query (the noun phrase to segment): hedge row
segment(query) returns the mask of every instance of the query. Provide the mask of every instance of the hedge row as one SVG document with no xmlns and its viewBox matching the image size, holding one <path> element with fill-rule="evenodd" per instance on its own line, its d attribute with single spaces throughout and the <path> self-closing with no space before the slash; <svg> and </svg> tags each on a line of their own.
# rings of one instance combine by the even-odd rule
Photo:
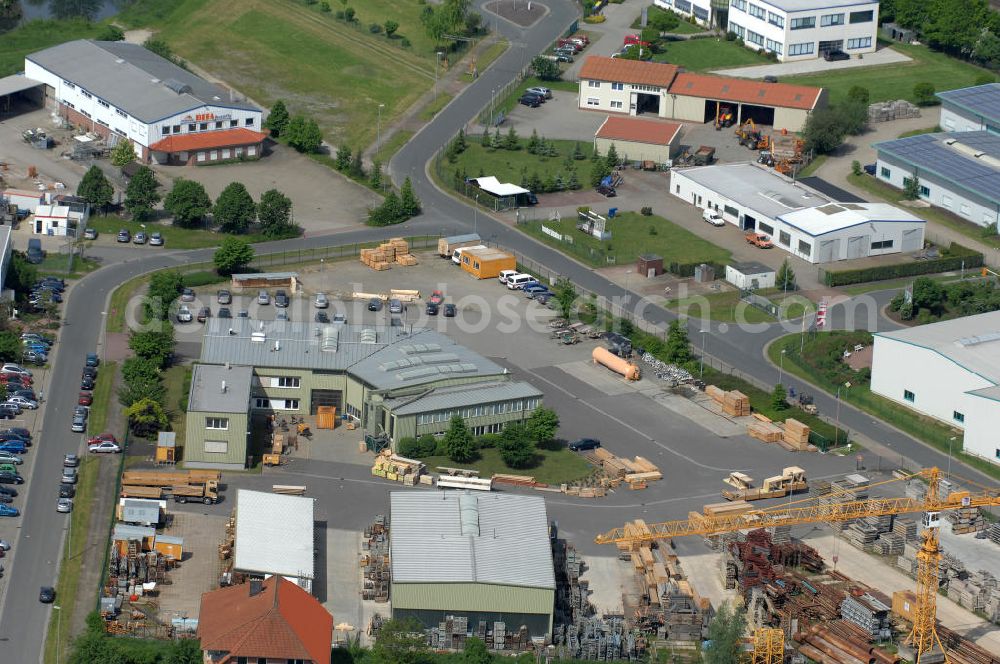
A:
<svg viewBox="0 0 1000 664">
<path fill-rule="evenodd" d="M 981 267 L 983 263 L 983 254 L 953 242 L 950 247 L 938 258 L 858 269 L 824 272 L 824 282 L 826 286 L 834 287 L 862 283 L 957 270 L 963 267 L 967 269 Z"/>
</svg>

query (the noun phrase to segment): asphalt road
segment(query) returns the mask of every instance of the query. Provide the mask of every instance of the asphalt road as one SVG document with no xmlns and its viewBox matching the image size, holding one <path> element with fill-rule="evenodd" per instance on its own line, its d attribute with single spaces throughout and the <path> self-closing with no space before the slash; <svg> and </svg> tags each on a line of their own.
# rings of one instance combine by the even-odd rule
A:
<svg viewBox="0 0 1000 664">
<path fill-rule="evenodd" d="M 6 563 L 8 586 L 0 619 L 0 660 L 5 664 L 35 664 L 40 661 L 42 644 L 51 609 L 37 601 L 39 586 L 52 584 L 56 576 L 66 520 L 53 509 L 63 454 L 80 451 L 82 437 L 69 431 L 68 417 L 76 400 L 79 372 L 87 354 L 100 342 L 106 299 L 117 285 L 141 273 L 174 265 L 209 260 L 213 250 L 152 254 L 144 252 L 137 258 L 106 266 L 79 281 L 66 301 L 64 326 L 42 429 L 36 439 L 36 468 L 26 487 L 20 534 Z M 404 234 L 472 231 L 474 215 L 472 208 L 434 188 L 424 172 L 428 159 L 489 102 L 492 92 L 511 80 L 521 65 L 559 36 L 576 17 L 576 7 L 568 0 L 550 0 L 548 16 L 526 32 L 500 19 L 498 29 L 518 45 L 510 50 L 396 154 L 389 167 L 397 182 L 409 174 L 425 209 L 423 215 L 400 228 L 370 229 L 270 243 L 258 249 L 258 253 L 354 243 Z M 483 236 L 526 255 L 593 292 L 608 297 L 624 297 L 624 290 L 582 265 L 481 214 L 477 231 Z M 772 382 L 777 378 L 774 367 L 760 353 L 766 343 L 785 332 L 776 326 L 764 326 L 757 332 L 732 326 L 725 330 L 713 322 L 706 340 L 706 352 L 761 380 Z M 841 424 L 853 431 L 859 431 L 923 465 L 946 465 L 946 456 L 848 406 L 841 407 Z M 666 324 L 673 316 L 659 307 L 646 307 L 642 315 L 651 323 Z M 831 396 L 819 393 L 815 399 L 822 412 L 833 413 L 837 405 Z M 698 346 L 700 323 L 691 324 L 692 338 Z M 978 475 L 973 469 L 961 468 L 968 477 Z M 801 390 L 798 380 L 784 381 Z M 834 322 L 840 314 L 831 311 Z"/>
</svg>

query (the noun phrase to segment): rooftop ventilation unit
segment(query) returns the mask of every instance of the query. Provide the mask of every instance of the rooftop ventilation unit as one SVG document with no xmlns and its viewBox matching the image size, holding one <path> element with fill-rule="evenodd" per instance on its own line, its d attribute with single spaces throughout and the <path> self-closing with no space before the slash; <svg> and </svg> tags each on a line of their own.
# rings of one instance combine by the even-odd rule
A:
<svg viewBox="0 0 1000 664">
<path fill-rule="evenodd" d="M 262 331 L 255 331 L 251 333 L 251 342 L 262 343 L 266 340 L 266 333 Z"/>
<path fill-rule="evenodd" d="M 124 64 L 125 60 L 121 58 L 116 58 L 115 62 L 118 64 Z"/>
<path fill-rule="evenodd" d="M 192 91 L 190 86 L 175 79 L 168 79 L 164 81 L 164 86 L 173 91 L 179 95 L 189 93 Z"/>
<path fill-rule="evenodd" d="M 339 331 L 338 327 L 328 326 L 323 329 L 321 343 L 320 347 L 322 352 L 335 352 L 338 350 L 339 340 Z"/>
<path fill-rule="evenodd" d="M 995 332 L 990 332 L 975 336 L 960 338 L 957 343 L 962 346 L 966 347 L 975 346 L 984 343 L 1000 340 L 1000 331 Z"/>
<path fill-rule="evenodd" d="M 359 337 L 361 343 L 368 344 L 375 344 L 377 341 L 377 333 L 375 329 L 369 328 L 361 330 Z"/>
</svg>

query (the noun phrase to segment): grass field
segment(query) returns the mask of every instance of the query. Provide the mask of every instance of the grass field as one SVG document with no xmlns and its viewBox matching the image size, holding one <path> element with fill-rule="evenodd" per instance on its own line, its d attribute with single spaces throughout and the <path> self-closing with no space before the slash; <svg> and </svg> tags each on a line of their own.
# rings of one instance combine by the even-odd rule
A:
<svg viewBox="0 0 1000 664">
<path fill-rule="evenodd" d="M 118 286 L 112 294 L 108 310 L 106 330 L 111 333 L 120 333 L 125 332 L 125 320 L 129 299 L 147 282 L 148 276 L 138 276 Z"/>
<path fill-rule="evenodd" d="M 678 65 L 690 71 L 703 71 L 726 68 L 768 64 L 773 61 L 758 53 L 729 41 L 704 38 L 685 41 L 668 42 L 665 52 L 655 55 L 653 61 Z"/>
<path fill-rule="evenodd" d="M 707 318 L 714 321 L 733 323 L 749 323 L 774 322 L 778 319 L 756 308 L 741 302 L 736 290 L 670 301 L 667 308 L 692 318 Z M 779 306 L 779 314 L 782 320 L 794 320 L 815 309 L 812 303 L 792 293 L 787 296 L 789 300 L 787 305 L 782 304 L 787 297 L 778 289 L 766 289 L 758 293 Z"/>
<path fill-rule="evenodd" d="M 422 108 L 419 114 L 419 119 L 426 122 L 430 121 L 453 99 L 453 95 L 439 90 L 436 99 L 431 100 L 427 105 Z"/>
<path fill-rule="evenodd" d="M 964 235 L 977 242 L 987 241 L 982 234 L 982 227 L 938 207 L 917 208 L 914 212 L 923 219 L 940 224 Z M 903 199 L 903 192 L 867 174 L 857 175 L 850 173 L 846 177 L 847 181 L 875 197 L 890 203 L 897 203 Z"/>
<path fill-rule="evenodd" d="M 10 75 L 24 70 L 24 55 L 71 40 L 93 38 L 102 30 L 101 24 L 87 22 L 81 19 L 71 20 L 44 20 L 32 21 L 18 28 L 5 32 L 0 40 L 0 76 Z"/>
<path fill-rule="evenodd" d="M 99 267 L 99 263 L 95 260 L 84 257 L 74 256 L 71 269 L 69 254 L 48 252 L 42 263 L 38 265 L 38 269 L 41 274 L 56 275 L 66 278 L 73 279 L 81 277 Z"/>
<path fill-rule="evenodd" d="M 446 160 L 442 162 L 443 176 L 447 177 L 452 175 L 456 169 L 466 172 L 469 177 L 476 177 L 494 175 L 502 182 L 520 183 L 523 170 L 529 175 L 536 172 L 543 178 L 551 173 L 568 171 L 571 165 L 575 170 L 582 184 L 589 182 L 591 167 L 589 159 L 593 150 L 592 142 L 586 141 L 577 142 L 566 140 L 551 140 L 559 154 L 553 158 L 528 153 L 524 147 L 527 137 L 520 136 L 521 149 L 516 151 L 500 149 L 488 149 L 481 146 L 481 135 L 468 136 L 468 148 L 458 156 L 455 163 L 450 163 Z M 577 144 L 587 159 L 574 161 L 571 157 Z M 505 130 L 501 128 L 501 136 L 505 136 Z"/>
<path fill-rule="evenodd" d="M 561 446 L 555 449 L 537 448 L 537 462 L 532 468 L 514 469 L 507 466 L 500 457 L 498 449 L 487 449 L 479 450 L 480 458 L 476 461 L 466 464 L 457 463 L 445 456 L 433 456 L 420 459 L 432 470 L 438 466 L 478 469 L 482 477 L 489 477 L 496 473 L 509 474 L 530 475 L 535 477 L 536 481 L 551 484 L 567 483 L 585 477 L 593 472 L 594 467 L 581 456 L 568 450 L 566 447 Z"/>
<path fill-rule="evenodd" d="M 200 229 L 189 229 L 174 226 L 168 222 L 163 223 L 147 223 L 145 231 L 148 235 L 154 232 L 162 233 L 165 243 L 162 249 L 193 249 L 217 246 L 226 235 Z M 92 217 L 88 222 L 88 226 L 94 228 L 101 236 L 116 236 L 120 229 L 128 229 L 133 235 L 142 229 L 137 223 L 123 220 L 117 217 Z M 249 234 L 244 237 L 251 242 L 258 241 L 260 237 L 254 234 Z"/>
<path fill-rule="evenodd" d="M 563 219 L 559 221 L 531 222 L 517 225 L 518 229 L 595 267 L 602 267 L 611 264 L 631 264 L 640 254 L 654 253 L 662 256 L 666 265 L 672 262 L 687 263 L 709 262 L 723 264 L 731 258 L 731 253 L 660 216 L 645 216 L 632 212 L 625 212 L 608 221 L 607 229 L 613 234 L 611 240 L 603 242 L 575 228 L 576 219 Z M 543 224 L 547 227 L 573 239 L 572 243 L 562 242 L 540 231 Z"/>
<path fill-rule="evenodd" d="M 705 31 L 705 28 L 692 24 L 683 17 L 678 14 L 679 23 L 676 27 L 664 32 L 674 34 L 692 34 Z M 674 12 L 652 5 L 648 7 L 648 19 L 652 20 L 655 14 L 671 14 Z M 641 30 L 641 13 L 631 25 L 632 29 Z"/>
<path fill-rule="evenodd" d="M 913 88 L 916 83 L 931 82 L 940 91 L 972 86 L 980 75 L 991 73 L 986 70 L 921 46 L 893 43 L 891 48 L 912 58 L 911 62 L 869 67 L 831 70 L 820 73 L 783 77 L 782 82 L 823 87 L 829 90 L 831 105 L 844 101 L 849 89 L 856 85 L 868 88 L 871 102 L 906 99 L 914 102 Z M 937 115 L 934 110 L 929 115 Z"/>
<path fill-rule="evenodd" d="M 329 141 L 357 148 L 371 145 L 376 135 L 375 115 L 379 104 L 385 104 L 382 114 L 383 127 L 391 123 L 433 85 L 435 58 L 433 45 L 418 21 L 422 6 L 415 0 L 370 0 L 354 4 L 358 20 L 354 26 L 318 10 L 319 5 L 308 6 L 293 0 L 175 0 L 169 2 L 142 0 L 120 18 L 130 26 L 150 27 L 181 56 L 217 76 L 261 104 L 269 105 L 279 98 L 285 100 L 291 111 L 314 117 Z M 380 24 L 390 17 L 400 23 L 398 40 L 370 33 L 367 26 L 374 21 Z M 413 44 L 410 48 L 400 48 L 404 36 Z M 169 4 L 169 10 L 154 5 Z"/>
</svg>

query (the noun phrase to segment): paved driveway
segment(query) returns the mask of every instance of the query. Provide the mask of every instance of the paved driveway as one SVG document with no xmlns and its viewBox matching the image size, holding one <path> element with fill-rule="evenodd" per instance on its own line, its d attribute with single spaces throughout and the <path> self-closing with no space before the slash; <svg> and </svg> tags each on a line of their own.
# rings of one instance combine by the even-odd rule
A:
<svg viewBox="0 0 1000 664">
<path fill-rule="evenodd" d="M 847 60 L 832 62 L 828 62 L 821 57 L 814 59 L 746 67 L 715 70 L 710 72 L 724 75 L 748 78 L 762 78 L 769 75 L 780 77 L 789 76 L 827 71 L 837 69 L 845 69 L 902 63 L 912 61 L 909 57 L 889 47 L 883 47 L 872 53 L 867 53 Z"/>
</svg>

